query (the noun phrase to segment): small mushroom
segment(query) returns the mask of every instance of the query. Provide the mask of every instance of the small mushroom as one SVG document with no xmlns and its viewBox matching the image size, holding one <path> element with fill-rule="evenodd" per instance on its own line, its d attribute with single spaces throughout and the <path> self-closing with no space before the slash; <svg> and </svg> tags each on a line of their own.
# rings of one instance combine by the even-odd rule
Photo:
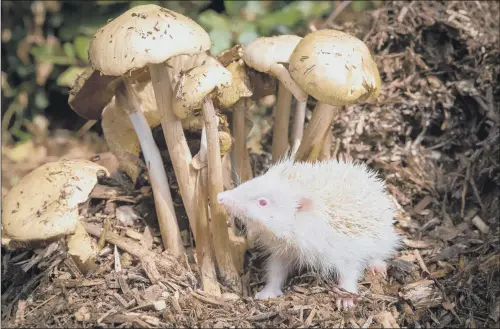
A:
<svg viewBox="0 0 500 329">
<path fill-rule="evenodd" d="M 278 96 L 275 111 L 275 120 L 273 132 L 272 155 L 273 161 L 277 161 L 286 154 L 288 147 L 288 132 L 290 111 L 292 95 L 296 98 L 298 102 L 306 102 L 308 96 L 292 78 L 284 64 L 288 64 L 291 53 L 302 38 L 295 35 L 282 35 L 270 37 L 262 37 L 255 40 L 244 48 L 243 58 L 249 66 L 261 72 L 264 72 L 277 77 L 280 82 L 278 89 Z"/>
<path fill-rule="evenodd" d="M 317 159 L 327 132 L 333 120 L 334 114 L 333 106 L 341 106 L 363 101 L 370 101 L 376 99 L 380 93 L 381 81 L 377 67 L 366 44 L 357 38 L 341 31 L 327 29 L 313 32 L 304 37 L 296 46 L 290 57 L 289 71 L 293 79 L 300 85 L 302 89 L 318 101 L 310 121 L 304 133 L 304 138 L 296 153 L 296 159 L 301 160 L 309 159 L 313 162 Z"/>
<path fill-rule="evenodd" d="M 73 256 L 78 266 L 87 265 L 97 254 L 97 249 L 92 240 L 79 227 L 79 205 L 87 200 L 90 193 L 97 183 L 99 176 L 109 176 L 107 169 L 93 162 L 85 160 L 63 160 L 47 163 L 37 168 L 22 178 L 8 193 L 2 201 L 2 228 L 6 238 L 16 243 L 34 245 L 46 243 L 55 241 L 68 235 L 69 254 Z"/>
<path fill-rule="evenodd" d="M 201 104 L 205 126 L 207 145 L 207 160 L 209 180 L 208 185 L 209 201 L 211 217 L 211 226 L 215 254 L 221 275 L 230 286 L 238 290 L 241 288 L 238 272 L 233 261 L 232 252 L 227 225 L 226 213 L 224 209 L 217 201 L 217 194 L 223 191 L 223 182 L 220 141 L 218 127 L 219 125 L 211 95 L 219 86 L 231 84 L 232 80 L 231 73 L 226 69 L 214 58 L 206 54 L 200 54 L 195 58 L 190 59 L 180 58 L 173 58 L 168 64 L 177 71 L 181 66 L 180 73 L 171 80 L 177 81 L 175 97 L 173 101 L 173 107 L 178 109 L 175 113 L 185 118 L 192 111 Z"/>
<path fill-rule="evenodd" d="M 232 74 L 214 58 L 208 55 L 204 54 L 198 57 L 203 57 L 203 64 L 183 70 L 177 83 L 174 92 L 175 97 L 173 98 L 172 105 L 174 113 L 181 119 L 185 119 L 193 110 L 201 108 L 204 99 L 216 89 L 231 85 L 232 81 Z"/>
<path fill-rule="evenodd" d="M 112 98 L 102 111 L 102 119 L 101 123 L 105 140 L 110 150 L 118 159 L 121 167 L 134 182 L 140 173 L 141 168 L 136 161 L 130 161 L 128 154 L 138 157 L 141 150 L 140 136 L 138 135 L 130 118 L 125 109 L 117 103 L 116 98 Z M 134 92 L 140 105 L 139 110 L 145 118 L 149 128 L 157 127 L 161 121 L 160 114 L 157 108 L 151 80 L 141 82 L 137 82 L 131 85 Z M 151 163 L 152 167 L 156 165 L 163 167 L 163 162 L 160 157 L 161 164 Z M 146 147 L 154 152 L 156 149 L 156 144 L 151 147 Z M 148 139 L 144 139 L 145 144 L 151 141 Z"/>
<path fill-rule="evenodd" d="M 153 4 L 134 6 L 98 30 L 91 40 L 89 46 L 89 60 L 93 68 L 106 75 L 117 76 L 122 76 L 130 74 L 139 69 L 148 68 L 151 76 L 157 106 L 161 113 L 162 125 L 167 145 L 186 208 L 192 208 L 192 204 L 185 199 L 186 195 L 195 193 L 190 184 L 194 178 L 189 167 L 191 156 L 182 128 L 181 121 L 175 117 L 171 107 L 172 91 L 167 67 L 164 62 L 174 56 L 185 54 L 191 55 L 208 50 L 211 46 L 211 41 L 207 32 L 199 25 L 191 19 L 178 13 Z M 160 221 L 160 225 L 165 246 L 169 249 L 179 258 L 183 253 L 183 246 L 176 220 L 172 202 L 161 196 L 163 207 L 157 210 Z M 143 116 L 132 105 L 133 116 L 137 117 L 137 128 L 140 123 L 144 132 L 147 126 Z M 126 95 L 131 89 L 128 82 L 123 90 L 125 99 L 131 100 L 134 96 Z M 164 188 L 162 192 L 156 192 L 165 196 L 171 192 Z M 158 166 L 156 172 L 163 171 Z M 166 219 L 164 213 L 169 213 Z"/>
</svg>

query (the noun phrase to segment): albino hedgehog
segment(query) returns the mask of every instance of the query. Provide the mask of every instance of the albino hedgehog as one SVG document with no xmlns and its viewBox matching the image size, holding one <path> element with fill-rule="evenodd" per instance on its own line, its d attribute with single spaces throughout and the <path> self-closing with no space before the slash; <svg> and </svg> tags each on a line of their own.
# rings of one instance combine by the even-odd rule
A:
<svg viewBox="0 0 500 329">
<path fill-rule="evenodd" d="M 267 264 L 266 286 L 254 296 L 259 299 L 276 297 L 283 295 L 282 288 L 291 270 L 298 267 L 306 267 L 324 276 L 337 275 L 340 287 L 349 292 L 358 293 L 357 284 L 366 266 L 374 272 L 386 273 L 385 259 L 391 256 L 399 246 L 399 237 L 393 228 L 394 206 L 386 191 L 384 182 L 377 177 L 376 173 L 361 163 L 341 162 L 334 160 L 313 163 L 301 162 L 288 158 L 275 164 L 263 175 L 248 181 L 233 189 L 218 194 L 218 202 L 226 207 L 228 213 L 241 219 L 257 239 L 257 243 L 270 253 Z M 346 308 L 354 306 L 353 298 L 344 298 L 337 301 L 337 306 Z"/>
</svg>

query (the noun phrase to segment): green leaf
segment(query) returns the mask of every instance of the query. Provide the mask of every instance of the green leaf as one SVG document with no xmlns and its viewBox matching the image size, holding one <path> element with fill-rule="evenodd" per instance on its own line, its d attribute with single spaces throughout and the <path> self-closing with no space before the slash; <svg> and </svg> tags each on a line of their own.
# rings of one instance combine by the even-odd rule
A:
<svg viewBox="0 0 500 329">
<path fill-rule="evenodd" d="M 244 21 L 240 21 L 241 23 L 235 25 L 235 32 L 237 35 L 236 42 L 243 45 L 247 45 L 248 44 L 254 40 L 259 37 L 258 30 L 257 32 L 257 27 L 251 22 Z"/>
<path fill-rule="evenodd" d="M 75 58 L 75 50 L 72 44 L 68 42 L 67 42 L 63 44 L 63 50 L 66 56 L 70 58 Z"/>
<path fill-rule="evenodd" d="M 129 1 L 123 0 L 95 0 L 96 4 L 100 6 L 108 6 L 113 5 L 117 3 L 124 3 Z"/>
<path fill-rule="evenodd" d="M 354 0 L 356 1 L 352 1 L 351 6 L 353 11 L 358 12 L 363 10 L 370 4 L 365 1 Z"/>
<path fill-rule="evenodd" d="M 130 1 L 129 8 L 132 8 L 139 5 L 153 4 L 160 5 L 159 2 L 160 1 L 141 1 L 133 0 L 135 1 Z M 101 2 L 107 2 L 107 0 L 105 0 Z M 114 1 L 117 2 L 123 2 L 121 1 Z M 129 2 L 127 1 L 122 1 L 125 2 Z"/>
<path fill-rule="evenodd" d="M 219 14 L 213 10 L 207 10 L 200 14 L 198 18 L 198 23 L 206 30 L 225 29 L 230 30 L 231 26 L 229 19 L 225 15 Z"/>
<path fill-rule="evenodd" d="M 326 13 L 330 8 L 330 3 L 327 1 L 295 1 L 282 9 L 273 12 L 264 16 L 258 20 L 258 26 L 262 35 L 267 35 L 279 24 L 290 28 L 292 27 L 301 21 L 309 19 L 316 16 L 320 16 Z"/>
<path fill-rule="evenodd" d="M 48 98 L 45 90 L 43 89 L 38 89 L 36 93 L 35 92 L 34 103 L 35 107 L 41 110 L 43 110 L 47 108 L 49 104 Z"/>
<path fill-rule="evenodd" d="M 49 62 L 58 65 L 69 65 L 76 64 L 76 59 L 67 56 L 64 52 L 64 50 L 59 47 L 57 49 L 53 49 L 57 47 L 45 45 L 37 46 L 31 48 L 30 52 L 37 60 Z"/>
<path fill-rule="evenodd" d="M 241 9 L 245 8 L 248 5 L 246 4 L 253 1 L 240 1 L 224 0 L 224 5 L 226 12 L 229 16 L 238 17 L 240 16 Z"/>
<path fill-rule="evenodd" d="M 60 86 L 71 87 L 73 84 L 76 78 L 81 74 L 82 74 L 85 69 L 85 68 L 80 67 L 72 66 L 68 68 L 58 77 L 58 78 L 56 82 L 58 86 Z"/>
<path fill-rule="evenodd" d="M 90 38 L 86 36 L 79 36 L 75 38 L 74 44 L 78 58 L 86 62 L 88 62 L 88 50 L 89 46 Z"/>
<path fill-rule="evenodd" d="M 230 48 L 232 43 L 232 32 L 226 29 L 217 29 L 210 30 L 209 35 L 212 41 L 212 47 L 210 51 L 212 55 L 217 56 L 223 51 Z"/>
</svg>

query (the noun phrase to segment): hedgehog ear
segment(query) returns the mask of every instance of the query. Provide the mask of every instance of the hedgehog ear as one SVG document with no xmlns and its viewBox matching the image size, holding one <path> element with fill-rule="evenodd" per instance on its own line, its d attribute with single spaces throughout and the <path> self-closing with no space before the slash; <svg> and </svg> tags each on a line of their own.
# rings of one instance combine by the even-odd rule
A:
<svg viewBox="0 0 500 329">
<path fill-rule="evenodd" d="M 298 202 L 297 209 L 296 207 L 297 212 L 304 212 L 312 210 L 313 206 L 313 202 L 311 199 L 307 198 L 300 198 Z"/>
</svg>

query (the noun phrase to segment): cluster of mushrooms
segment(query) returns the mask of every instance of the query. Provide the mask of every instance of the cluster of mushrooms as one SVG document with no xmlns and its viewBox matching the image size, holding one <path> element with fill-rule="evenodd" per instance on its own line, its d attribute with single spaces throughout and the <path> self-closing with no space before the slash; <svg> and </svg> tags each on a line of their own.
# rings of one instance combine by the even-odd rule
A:
<svg viewBox="0 0 500 329">
<path fill-rule="evenodd" d="M 334 30 L 318 30 L 303 37 L 288 35 L 259 38 L 244 47 L 238 44 L 216 58 L 208 54 L 212 44 L 208 33 L 190 18 L 153 4 L 133 7 L 98 30 L 89 43 L 90 68 L 78 78 L 70 93 L 69 103 L 73 110 L 88 120 L 102 120 L 103 132 L 110 149 L 122 164 L 123 169 L 133 180 L 139 173 L 138 168 L 125 159 L 130 154 L 137 156 L 142 150 L 151 183 L 163 245 L 173 255 L 180 258 L 185 254 L 167 178 L 161 156 L 152 134 L 151 128 L 161 125 L 183 202 L 196 245 L 196 253 L 205 292 L 220 296 L 216 272 L 222 284 L 241 292 L 242 251 L 247 247 L 235 235 L 224 210 L 217 202 L 216 194 L 223 191 L 223 162 L 232 157 L 234 174 L 240 182 L 253 178 L 245 141 L 250 129 L 248 111 L 254 101 L 277 92 L 273 126 L 272 161 L 291 154 L 298 161 L 316 161 L 328 137 L 336 107 L 374 99 L 379 95 L 381 83 L 379 73 L 367 47 L 362 41 L 346 33 Z M 198 153 L 192 156 L 184 131 L 201 131 L 201 145 Z M 310 95 L 318 101 L 305 131 L 304 126 L 307 100 Z M 289 134 L 292 97 L 297 101 Z M 232 110 L 232 124 L 228 123 L 226 112 Z"/>
</svg>

